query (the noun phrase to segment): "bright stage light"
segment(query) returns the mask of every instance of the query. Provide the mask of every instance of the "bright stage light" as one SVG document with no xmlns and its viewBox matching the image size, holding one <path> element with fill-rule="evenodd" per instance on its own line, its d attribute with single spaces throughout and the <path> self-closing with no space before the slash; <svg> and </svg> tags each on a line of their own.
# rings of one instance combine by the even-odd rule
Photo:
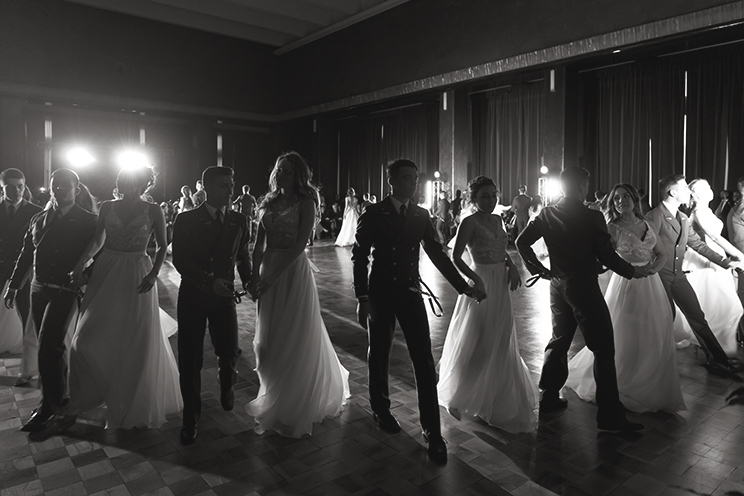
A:
<svg viewBox="0 0 744 496">
<path fill-rule="evenodd" d="M 548 174 L 549 170 L 548 167 L 543 165 L 542 167 L 541 165 L 540 172 L 542 174 Z"/>
<path fill-rule="evenodd" d="M 440 172 L 439 171 L 435 171 L 434 174 L 435 179 L 439 179 L 441 176 Z"/>
<path fill-rule="evenodd" d="M 555 199 L 563 195 L 560 186 L 560 181 L 555 178 L 550 178 L 547 182 L 545 189 L 545 196 L 547 197 L 547 201 L 550 203 Z"/>
<path fill-rule="evenodd" d="M 123 169 L 135 169 L 150 166 L 150 160 L 146 154 L 137 150 L 123 150 L 116 155 L 116 164 Z"/>
<path fill-rule="evenodd" d="M 66 157 L 71 166 L 76 167 L 85 167 L 95 162 L 95 157 L 86 149 L 82 147 L 74 147 L 67 150 Z"/>
</svg>

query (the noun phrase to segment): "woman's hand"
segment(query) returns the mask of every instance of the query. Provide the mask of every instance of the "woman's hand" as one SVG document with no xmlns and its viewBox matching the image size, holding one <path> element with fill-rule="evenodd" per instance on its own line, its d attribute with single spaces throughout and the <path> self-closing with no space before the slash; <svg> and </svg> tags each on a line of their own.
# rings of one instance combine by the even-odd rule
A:
<svg viewBox="0 0 744 496">
<path fill-rule="evenodd" d="M 476 276 L 473 280 L 474 286 L 474 288 L 477 294 L 482 295 L 486 295 L 485 286 L 483 282 L 483 281 L 480 277 Z"/>
<path fill-rule="evenodd" d="M 138 288 L 138 294 L 142 294 L 150 291 L 156 283 L 158 274 L 153 272 L 149 272 L 143 279 L 141 283 Z"/>
<path fill-rule="evenodd" d="M 70 278 L 70 281 L 73 286 L 78 287 L 84 286 L 87 282 L 87 278 L 83 276 L 84 268 L 84 264 L 78 263 L 69 274 Z"/>
<path fill-rule="evenodd" d="M 507 275 L 509 286 L 511 291 L 514 291 L 521 286 L 522 281 L 520 276 L 516 267 L 512 265 L 508 265 L 507 270 Z"/>
<path fill-rule="evenodd" d="M 268 278 L 260 280 L 256 286 L 256 291 L 255 295 L 254 295 L 256 299 L 260 298 L 275 282 L 274 278 L 268 277 Z"/>
</svg>

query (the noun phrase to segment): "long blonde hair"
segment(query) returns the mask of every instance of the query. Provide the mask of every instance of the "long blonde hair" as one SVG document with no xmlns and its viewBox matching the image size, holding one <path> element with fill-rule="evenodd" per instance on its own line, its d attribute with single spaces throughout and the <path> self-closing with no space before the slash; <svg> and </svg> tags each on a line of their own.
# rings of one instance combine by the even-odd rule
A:
<svg viewBox="0 0 744 496">
<path fill-rule="evenodd" d="M 281 154 L 277 159 L 269 179 L 269 192 L 262 196 L 258 203 L 258 211 L 262 213 L 269 209 L 272 202 L 276 200 L 280 193 L 277 183 L 276 178 L 278 166 L 283 159 L 290 163 L 295 174 L 295 178 L 296 182 L 295 186 L 296 194 L 302 198 L 307 197 L 311 198 L 315 204 L 316 216 L 320 215 L 320 202 L 318 188 L 312 182 L 313 173 L 303 157 L 297 152 L 292 151 Z"/>
</svg>

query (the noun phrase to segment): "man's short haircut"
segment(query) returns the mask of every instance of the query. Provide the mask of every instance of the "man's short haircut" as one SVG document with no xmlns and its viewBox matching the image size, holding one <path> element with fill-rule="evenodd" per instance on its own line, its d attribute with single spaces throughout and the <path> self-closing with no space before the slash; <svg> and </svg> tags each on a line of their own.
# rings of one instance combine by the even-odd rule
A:
<svg viewBox="0 0 744 496">
<path fill-rule="evenodd" d="M 232 177 L 234 173 L 232 168 L 221 166 L 211 166 L 204 170 L 202 176 L 201 180 L 204 186 L 210 185 L 211 186 L 216 178 L 222 176 L 228 176 Z"/>
<path fill-rule="evenodd" d="M 246 184 L 242 186 L 242 190 L 246 193 L 250 191 L 250 186 L 247 184 Z"/>
<path fill-rule="evenodd" d="M 400 170 L 404 167 L 410 167 L 417 171 L 418 171 L 418 167 L 416 165 L 413 161 L 406 159 L 401 158 L 390 161 L 387 165 L 386 168 L 387 175 L 389 178 L 393 178 L 397 176 Z"/>
<path fill-rule="evenodd" d="M 7 179 L 17 179 L 25 181 L 25 176 L 21 170 L 14 168 L 8 168 L 1 172 L 0 173 L 0 182 L 4 182 Z"/>
<path fill-rule="evenodd" d="M 681 180 L 685 180 L 685 175 L 681 174 L 675 174 L 666 176 L 659 180 L 659 191 L 662 201 L 669 196 L 669 193 L 674 186 Z"/>
<path fill-rule="evenodd" d="M 525 185 L 520 185 L 518 188 L 519 193 L 525 193 L 527 190 L 527 186 Z"/>
<path fill-rule="evenodd" d="M 744 187 L 744 176 L 741 176 L 737 181 L 737 187 L 740 188 Z"/>
<path fill-rule="evenodd" d="M 560 174 L 560 181 L 563 187 L 574 190 L 588 181 L 590 175 L 589 171 L 581 167 L 575 166 L 570 166 L 563 169 Z"/>
</svg>

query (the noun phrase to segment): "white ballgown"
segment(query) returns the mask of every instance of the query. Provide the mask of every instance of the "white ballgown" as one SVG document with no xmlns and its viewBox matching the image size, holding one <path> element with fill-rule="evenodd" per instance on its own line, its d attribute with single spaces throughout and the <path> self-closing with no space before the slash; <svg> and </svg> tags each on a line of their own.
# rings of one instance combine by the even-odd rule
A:
<svg viewBox="0 0 744 496">
<path fill-rule="evenodd" d="M 503 227 L 496 233 L 477 223 L 473 238 L 467 245 L 471 259 L 488 260 L 492 263 L 471 262 L 470 268 L 483 280 L 487 297 L 482 303 L 464 295 L 459 295 L 447 334 L 439 367 L 439 381 L 437 386 L 439 403 L 452 411 L 479 417 L 489 424 L 509 432 L 529 432 L 536 428 L 539 392 L 520 354 L 513 317 L 505 260 L 508 236 Z"/>
<path fill-rule="evenodd" d="M 737 293 L 737 283 L 731 270 L 718 266 L 688 247 L 685 254 L 682 266 L 683 270 L 688 271 L 687 278 L 697 296 L 706 319 L 712 331 L 726 354 L 733 357 L 738 354 L 737 331 L 738 324 L 744 313 L 744 309 Z M 675 316 L 675 327 L 677 340 L 688 339 L 694 344 L 698 344 L 684 314 L 677 308 Z M 723 257 L 727 255 L 722 247 L 708 237 L 701 235 L 708 247 Z M 706 217 L 719 234 L 723 227 L 723 222 L 712 214 Z"/>
<path fill-rule="evenodd" d="M 639 279 L 628 279 L 613 273 L 609 282 L 605 297 L 614 328 L 615 360 L 620 398 L 626 408 L 635 412 L 667 411 L 671 413 L 686 409 L 680 387 L 673 330 L 672 310 L 662 282 L 658 274 Z M 568 363 L 569 374 L 565 386 L 574 390 L 578 396 L 587 401 L 596 401 L 596 385 L 593 372 L 594 354 L 585 346 Z M 634 233 L 617 226 L 616 242 L 618 255 L 635 265 L 644 265 L 653 259 L 653 249 L 658 237 L 646 222 L 646 233 L 642 241 Z"/>
<path fill-rule="evenodd" d="M 347 197 L 347 205 L 343 217 L 342 226 L 335 243 L 336 246 L 352 246 L 355 242 L 355 238 L 359 216 L 357 209 L 357 205 L 356 201 L 350 202 Z"/>
<path fill-rule="evenodd" d="M 322 318 L 317 287 L 310 263 L 304 251 L 258 299 L 255 333 L 253 346 L 256 358 L 256 371 L 260 381 L 258 396 L 246 406 L 247 413 L 256 419 L 258 433 L 273 430 L 284 436 L 295 438 L 312 433 L 313 423 L 321 422 L 325 418 L 340 415 L 350 395 L 348 381 L 349 373 L 341 364 L 334 349 Z M 260 269 L 262 277 L 273 272 L 279 263 L 283 263 L 288 247 L 295 243 L 299 226 L 298 203 L 272 217 L 269 210 L 261 218 L 266 234 L 267 246 Z"/>
<path fill-rule="evenodd" d="M 0 301 L 0 354 L 7 353 L 16 354 L 21 352 L 23 348 L 23 327 L 20 316 L 16 308 L 10 309 L 6 308 Z M 4 295 L 10 282 L 7 280 L 2 289 L 2 294 Z"/>
<path fill-rule="evenodd" d="M 96 260 L 81 307 L 81 314 L 73 340 L 70 361 L 70 411 L 76 414 L 106 404 L 106 428 L 158 427 L 166 422 L 166 416 L 180 412 L 183 406 L 179 385 L 179 375 L 175 358 L 161 321 L 162 310 L 158 307 L 158 293 L 156 285 L 148 293 L 138 294 L 138 286 L 152 268 L 151 258 L 145 252 L 152 229 L 152 222 L 149 216 L 149 207 L 127 224 L 123 224 L 113 205 L 105 220 L 106 240 L 103 250 Z M 172 318 L 167 325 L 172 332 Z"/>
</svg>

